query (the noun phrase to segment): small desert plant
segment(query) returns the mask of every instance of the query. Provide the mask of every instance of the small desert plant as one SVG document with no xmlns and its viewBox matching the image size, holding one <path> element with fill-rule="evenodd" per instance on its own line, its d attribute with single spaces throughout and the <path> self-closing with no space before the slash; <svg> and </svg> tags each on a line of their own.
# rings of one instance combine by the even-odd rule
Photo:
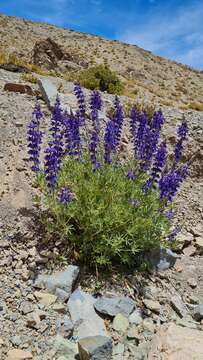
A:
<svg viewBox="0 0 203 360">
<path fill-rule="evenodd" d="M 130 115 L 130 129 L 132 143 L 134 150 L 134 156 L 123 164 L 119 154 L 119 148 L 124 119 L 124 113 L 119 98 L 115 97 L 114 112 L 109 119 L 104 130 L 102 132 L 99 116 L 102 103 L 99 91 L 93 91 L 90 98 L 90 113 L 91 129 L 87 133 L 87 106 L 80 84 L 75 84 L 75 92 L 78 102 L 78 110 L 75 114 L 62 111 L 59 97 L 57 97 L 51 120 L 48 145 L 45 151 L 44 164 L 42 169 L 40 162 L 40 148 L 42 140 L 42 134 L 40 130 L 40 121 L 43 115 L 38 104 L 34 110 L 32 120 L 28 127 L 28 141 L 30 160 L 32 164 L 32 170 L 37 174 L 37 182 L 43 194 L 48 211 L 43 218 L 43 223 L 50 237 L 59 238 L 68 244 L 71 254 L 89 265 L 110 265 L 114 263 L 134 265 L 138 254 L 158 247 L 168 240 L 173 240 L 175 232 L 170 233 L 172 212 L 171 205 L 172 201 L 188 171 L 188 164 L 182 165 L 180 161 L 182 157 L 183 143 L 187 136 L 187 126 L 185 121 L 179 125 L 177 133 L 178 139 L 174 149 L 174 159 L 171 165 L 167 164 L 167 150 L 166 143 L 161 140 L 160 134 L 164 121 L 162 111 L 154 112 L 152 116 L 148 116 L 144 111 L 138 111 L 137 107 L 132 107 Z"/>
<path fill-rule="evenodd" d="M 31 74 L 24 73 L 23 75 L 22 73 L 21 79 L 24 81 L 29 82 L 35 84 L 36 84 L 38 80 L 37 77 Z"/>
<path fill-rule="evenodd" d="M 191 109 L 198 111 L 203 111 L 203 103 L 196 102 L 192 102 L 188 104 L 188 108 Z"/>
<path fill-rule="evenodd" d="M 103 91 L 107 91 L 108 93 L 117 94 L 121 94 L 123 90 L 123 85 L 120 80 L 117 74 L 110 69 L 107 65 L 96 65 L 98 66 L 91 67 L 82 71 L 78 74 L 77 79 L 83 86 L 91 90 L 95 90 L 95 89 Z"/>
</svg>

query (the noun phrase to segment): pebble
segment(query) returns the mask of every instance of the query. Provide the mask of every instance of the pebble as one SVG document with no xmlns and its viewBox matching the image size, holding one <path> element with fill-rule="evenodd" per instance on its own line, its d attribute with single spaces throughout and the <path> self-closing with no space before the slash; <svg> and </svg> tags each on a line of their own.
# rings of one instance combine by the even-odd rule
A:
<svg viewBox="0 0 203 360">
<path fill-rule="evenodd" d="M 187 282 L 191 288 L 196 288 L 197 286 L 197 281 L 193 278 L 189 278 L 187 281 Z"/>
<path fill-rule="evenodd" d="M 125 316 L 121 314 L 117 314 L 114 318 L 112 326 L 113 329 L 119 332 L 123 333 L 127 332 L 126 331 L 129 326 L 129 321 Z"/>
<path fill-rule="evenodd" d="M 24 360 L 33 359 L 33 357 L 31 353 L 30 352 L 18 349 L 11 349 L 13 350 L 9 350 L 9 352 L 8 352 L 6 360 Z"/>
<path fill-rule="evenodd" d="M 55 295 L 47 293 L 39 292 L 40 291 L 36 291 L 35 290 L 34 295 L 38 300 L 40 303 L 46 306 L 49 306 L 55 303 L 57 299 L 57 297 Z"/>
<path fill-rule="evenodd" d="M 157 301 L 150 300 L 148 299 L 144 299 L 143 302 L 146 307 L 147 308 L 152 311 L 159 314 L 161 309 L 161 306 L 159 302 Z"/>
</svg>

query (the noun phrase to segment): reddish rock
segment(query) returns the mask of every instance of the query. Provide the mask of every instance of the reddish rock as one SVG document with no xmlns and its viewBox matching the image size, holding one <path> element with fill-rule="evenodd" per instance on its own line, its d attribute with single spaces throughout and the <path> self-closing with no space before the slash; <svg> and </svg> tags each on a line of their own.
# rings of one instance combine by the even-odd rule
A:
<svg viewBox="0 0 203 360">
<path fill-rule="evenodd" d="M 4 87 L 4 91 L 15 92 L 24 94 L 33 95 L 31 96 L 35 95 L 32 89 L 29 85 L 20 84 L 12 83 L 6 83 Z"/>
</svg>

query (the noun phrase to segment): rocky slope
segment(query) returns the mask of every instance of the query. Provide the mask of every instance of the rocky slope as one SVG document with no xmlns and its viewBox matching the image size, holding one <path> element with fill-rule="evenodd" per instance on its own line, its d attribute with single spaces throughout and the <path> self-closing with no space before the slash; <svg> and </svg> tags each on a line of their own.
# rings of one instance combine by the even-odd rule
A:
<svg viewBox="0 0 203 360">
<path fill-rule="evenodd" d="M 188 67 L 155 55 L 136 46 L 126 44 L 115 41 L 110 41 L 100 37 L 59 28 L 55 26 L 42 23 L 36 23 L 26 20 L 0 15 L 0 53 L 16 55 L 16 57 L 41 66 L 47 69 L 55 70 L 60 73 L 68 75 L 71 70 L 76 71 L 96 63 L 102 63 L 106 62 L 110 67 L 118 72 L 125 83 L 125 94 L 140 102 L 144 98 L 149 102 L 160 104 L 185 108 L 203 109 L 203 73 L 192 69 Z"/>
<path fill-rule="evenodd" d="M 192 111 L 184 111 L 166 107 L 162 108 L 166 117 L 165 134 L 170 149 L 174 142 L 174 132 L 177 122 L 185 116 L 190 129 L 189 141 L 186 150 L 186 159 L 193 157 L 190 176 L 185 183 L 176 201 L 180 209 L 176 220 L 183 222 L 183 229 L 180 239 L 180 257 L 176 262 L 175 267 L 162 272 L 141 275 L 135 271 L 121 280 L 114 274 L 111 280 L 89 274 L 82 271 L 76 285 L 79 269 L 72 271 L 72 267 L 67 266 L 64 253 L 63 262 L 58 264 L 53 261 L 53 256 L 62 255 L 60 243 L 54 245 L 48 244 L 45 249 L 40 246 L 41 234 L 35 227 L 35 210 L 32 204 L 32 196 L 36 194 L 36 190 L 33 186 L 27 160 L 26 139 L 26 127 L 34 107 L 37 95 L 45 116 L 42 129 L 46 131 L 50 114 L 48 103 L 53 100 L 53 95 L 59 91 L 64 106 L 76 108 L 76 102 L 73 93 L 73 84 L 55 77 L 40 77 L 41 85 L 25 83 L 21 74 L 0 70 L 0 173 L 1 177 L 0 214 L 0 331 L 0 356 L 1 360 L 28 359 L 42 360 L 61 359 L 77 359 L 78 350 L 81 359 L 145 360 L 152 359 L 167 360 L 169 355 L 175 360 L 180 355 L 189 360 L 192 356 L 200 360 L 202 356 L 203 328 L 202 322 L 203 284 L 203 264 L 202 260 L 203 246 L 202 218 L 201 141 L 203 113 Z M 104 111 L 100 114 L 101 120 L 105 122 L 107 110 L 112 106 L 114 97 L 104 93 Z M 131 153 L 126 132 L 122 137 L 123 154 L 127 156 Z M 175 259 L 162 256 L 164 267 Z M 176 331 L 181 348 L 172 334 Z M 123 104 L 128 102 L 128 97 L 121 97 Z M 100 295 L 111 297 L 110 303 Z M 44 273 L 49 273 L 51 277 L 48 282 Z M 124 300 L 124 308 L 120 305 L 118 314 L 118 298 L 121 305 Z M 82 287 L 72 293 L 78 283 Z M 85 95 L 89 97 L 89 91 L 85 91 Z M 112 315 L 113 307 L 117 311 Z M 59 269 L 60 275 L 54 273 Z"/>
<path fill-rule="evenodd" d="M 58 77 L 46 77 L 35 74 L 40 80 L 41 85 L 25 82 L 25 77 L 12 71 L 0 70 L 0 360 L 28 359 L 41 360 L 89 359 L 106 360 L 145 360 L 192 359 L 201 360 L 203 356 L 203 273 L 202 184 L 202 146 L 203 112 L 163 106 L 166 122 L 164 129 L 164 135 L 171 151 L 175 140 L 174 133 L 177 122 L 185 116 L 190 132 L 185 154 L 186 159 L 193 158 L 190 174 L 175 202 L 179 209 L 176 220 L 184 226 L 179 238 L 180 242 L 178 258 L 172 268 L 168 269 L 169 264 L 174 264 L 175 258 L 170 254 L 155 254 L 152 258 L 158 269 L 165 267 L 166 271 L 156 271 L 142 275 L 136 271 L 130 274 L 106 276 L 87 273 L 67 263 L 66 254 L 62 252 L 60 243 L 47 244 L 46 248 L 41 246 L 42 235 L 35 222 L 36 211 L 32 203 L 32 197 L 38 193 L 33 186 L 32 178 L 27 160 L 26 135 L 26 128 L 37 98 L 44 112 L 43 131 L 47 129 L 50 113 L 48 100 L 53 101 L 53 94 L 59 92 L 64 106 L 76 109 L 76 102 L 73 93 L 73 84 Z M 114 50 L 120 59 L 111 55 L 111 65 L 116 67 L 127 51 L 132 52 L 130 59 L 138 75 L 149 61 L 152 71 L 146 72 L 139 86 L 140 94 L 145 92 L 143 85 L 148 81 L 160 87 L 160 74 L 168 68 L 169 84 L 166 91 L 168 96 L 179 76 L 184 79 L 186 88 L 190 90 L 190 80 L 185 80 L 184 75 L 190 76 L 197 85 L 200 92 L 202 74 L 164 59 L 160 59 L 145 51 L 135 47 L 108 41 L 95 37 L 57 28 L 49 25 L 29 22 L 1 16 L 0 21 L 4 36 L 1 45 L 3 50 L 6 45 L 10 52 L 24 57 L 29 61 L 41 62 L 44 58 L 48 68 L 50 57 L 43 57 L 43 52 L 47 45 L 52 46 L 52 40 L 47 42 L 47 35 L 64 49 L 65 53 L 60 53 L 60 48 L 52 48 L 52 59 L 62 72 L 65 65 L 83 68 L 89 64 L 83 59 L 82 52 L 79 60 L 72 51 L 74 43 L 77 51 L 90 44 L 92 53 L 95 47 L 101 51 L 105 49 Z M 104 109 L 100 115 L 102 123 L 106 121 L 106 111 L 113 105 L 114 96 L 103 93 Z M 127 131 L 123 133 L 121 147 L 125 157 L 130 155 Z M 42 51 L 34 54 L 33 49 L 35 42 L 46 41 L 40 44 Z M 120 62 L 120 74 L 125 78 L 126 65 Z M 124 104 L 128 104 L 129 98 L 122 95 L 121 100 Z M 15 45 L 11 40 L 15 29 Z M 53 261 L 59 256 L 60 262 Z M 89 91 L 85 91 L 85 95 L 89 97 Z M 94 58 L 99 61 L 98 53 Z M 181 97 L 179 105 L 184 103 Z M 90 335 L 94 338 L 84 338 Z"/>
</svg>

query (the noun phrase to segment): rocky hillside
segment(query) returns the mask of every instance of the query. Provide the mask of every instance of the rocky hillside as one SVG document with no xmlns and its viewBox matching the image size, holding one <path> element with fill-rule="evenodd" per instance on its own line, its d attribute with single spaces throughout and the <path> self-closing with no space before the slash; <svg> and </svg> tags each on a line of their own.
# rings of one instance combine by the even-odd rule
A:
<svg viewBox="0 0 203 360">
<path fill-rule="evenodd" d="M 32 63 L 37 67 L 31 67 L 33 74 L 26 74 L 28 66 L 2 65 L 0 71 L 0 360 L 30 359 L 37 360 L 94 360 L 150 360 L 203 359 L 203 265 L 202 158 L 203 112 L 162 105 L 165 117 L 164 136 L 171 152 L 175 141 L 175 126 L 185 116 L 189 129 L 189 137 L 185 153 L 186 160 L 192 159 L 190 175 L 184 183 L 176 200 L 179 209 L 176 220 L 183 226 L 179 239 L 178 255 L 167 251 L 151 254 L 154 272 L 141 273 L 135 270 L 127 274 L 93 274 L 68 263 L 64 246 L 60 241 L 42 246 L 43 235 L 36 219 L 37 212 L 31 196 L 37 195 L 29 168 L 26 141 L 26 130 L 37 98 L 44 114 L 42 130 L 46 131 L 49 125 L 50 108 L 58 92 L 63 106 L 74 111 L 78 107 L 73 92 L 73 84 L 61 77 L 70 71 L 79 71 L 106 56 L 111 67 L 118 71 L 129 87 L 130 95 L 136 90 L 135 101 L 143 95 L 156 106 L 169 100 L 181 107 L 192 101 L 201 103 L 203 74 L 162 58 L 157 57 L 137 47 L 109 41 L 96 37 L 54 27 L 50 25 L 34 23 L 0 15 L 1 47 L 2 60 L 8 50 L 17 58 L 24 59 L 24 64 Z M 100 114 L 101 124 L 106 122 L 106 113 L 113 105 L 114 95 L 103 93 L 104 108 Z M 121 141 L 121 149 L 125 158 L 130 155 L 128 133 L 124 131 Z M 171 100 L 172 94 L 180 82 L 185 90 L 179 98 Z M 42 76 L 38 67 L 54 72 L 54 76 Z M 130 97 L 121 96 L 122 104 L 128 105 Z M 149 90 L 150 86 L 160 92 L 160 96 Z M 87 48 L 91 56 L 87 59 L 84 54 Z M 88 90 L 84 90 L 86 98 L 90 95 Z M 165 88 L 160 87 L 164 82 Z"/>
<path fill-rule="evenodd" d="M 146 101 L 164 105 L 177 106 L 184 109 L 191 108 L 197 110 L 203 110 L 203 73 L 188 67 L 155 55 L 136 46 L 122 43 L 115 41 L 110 41 L 100 37 L 73 31 L 42 23 L 35 23 L 31 21 L 0 15 L 0 39 L 1 37 L 0 50 L 1 54 L 11 54 L 30 63 L 33 63 L 47 70 L 58 71 L 56 72 L 68 76 L 70 71 L 77 71 L 97 63 L 104 63 L 108 64 L 110 68 L 117 71 L 125 84 L 124 94 L 140 102 L 144 97 Z"/>
</svg>

